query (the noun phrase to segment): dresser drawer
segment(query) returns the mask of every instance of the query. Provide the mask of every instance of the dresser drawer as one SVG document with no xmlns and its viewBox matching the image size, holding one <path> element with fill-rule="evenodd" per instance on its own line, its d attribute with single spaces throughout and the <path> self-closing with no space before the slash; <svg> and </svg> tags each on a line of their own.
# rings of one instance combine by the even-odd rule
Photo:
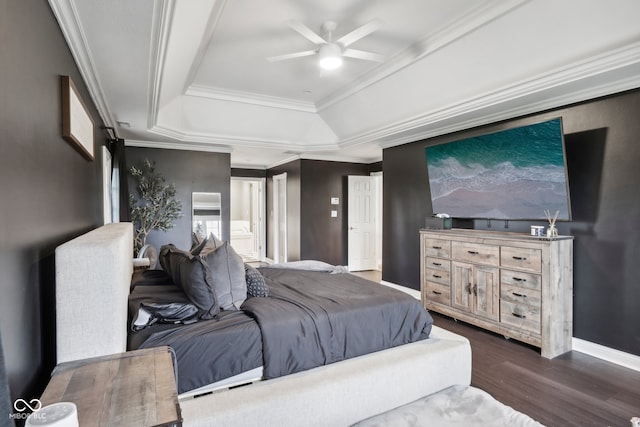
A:
<svg viewBox="0 0 640 427">
<path fill-rule="evenodd" d="M 502 267 L 516 268 L 536 272 L 541 272 L 542 256 L 540 249 L 531 249 L 506 246 L 501 246 L 501 253 L 500 262 Z"/>
<path fill-rule="evenodd" d="M 537 334 L 540 334 L 540 306 L 532 306 L 525 304 L 518 304 L 502 300 L 500 304 L 500 321 L 504 324 L 523 330 Z"/>
<path fill-rule="evenodd" d="M 425 262 L 425 267 L 429 269 L 438 270 L 443 271 L 450 272 L 451 265 L 449 260 L 442 259 L 429 257 L 426 257 Z"/>
<path fill-rule="evenodd" d="M 502 283 L 501 286 L 501 295 L 500 293 L 501 300 L 521 304 L 525 304 L 537 307 L 541 307 L 541 291 L 509 285 Z"/>
<path fill-rule="evenodd" d="M 427 238 L 424 243 L 425 247 L 424 246 L 425 256 L 449 258 L 451 253 L 451 241 L 446 240 Z"/>
<path fill-rule="evenodd" d="M 513 270 L 501 269 L 501 283 L 504 284 L 527 288 L 540 291 L 541 287 L 541 277 L 539 274 L 535 274 L 518 271 Z"/>
<path fill-rule="evenodd" d="M 433 302 L 449 306 L 451 305 L 450 287 L 436 283 L 431 282 L 427 282 L 424 297 L 426 302 Z"/>
<path fill-rule="evenodd" d="M 438 283 L 443 285 L 450 286 L 450 273 L 449 271 L 433 269 L 431 268 L 425 268 L 425 280 Z"/>
<path fill-rule="evenodd" d="M 458 242 L 452 242 L 452 258 L 459 261 L 489 265 L 499 265 L 500 256 L 499 255 L 500 251 L 498 246 L 494 246 L 481 244 Z"/>
</svg>

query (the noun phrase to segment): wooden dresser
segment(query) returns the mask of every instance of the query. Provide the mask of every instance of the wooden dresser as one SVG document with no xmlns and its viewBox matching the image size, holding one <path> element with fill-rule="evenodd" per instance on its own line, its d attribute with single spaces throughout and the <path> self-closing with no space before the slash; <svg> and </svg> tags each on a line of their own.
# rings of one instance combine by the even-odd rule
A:
<svg viewBox="0 0 640 427">
<path fill-rule="evenodd" d="M 573 237 L 560 236 L 551 240 L 518 233 L 455 229 L 451 230 L 420 230 L 421 280 L 422 302 L 426 308 L 541 348 L 542 357 L 552 358 L 571 350 L 573 327 Z"/>
</svg>

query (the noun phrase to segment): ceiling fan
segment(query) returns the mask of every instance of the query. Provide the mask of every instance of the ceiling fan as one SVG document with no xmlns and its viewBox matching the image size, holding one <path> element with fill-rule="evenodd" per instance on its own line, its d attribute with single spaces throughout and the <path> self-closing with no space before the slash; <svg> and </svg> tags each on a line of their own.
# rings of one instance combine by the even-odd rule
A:
<svg viewBox="0 0 640 427">
<path fill-rule="evenodd" d="M 267 58 L 268 61 L 273 62 L 290 59 L 314 55 L 319 55 L 319 64 L 321 68 L 329 70 L 339 68 L 342 64 L 342 58 L 346 57 L 378 62 L 384 61 L 384 56 L 379 54 L 350 48 L 348 46 L 377 30 L 380 25 L 379 21 L 375 20 L 363 25 L 334 41 L 331 36 L 337 27 L 336 21 L 329 21 L 323 23 L 321 28 L 324 37 L 320 36 L 302 23 L 298 21 L 292 20 L 287 23 L 291 28 L 316 45 L 316 49 L 275 56 Z"/>
</svg>

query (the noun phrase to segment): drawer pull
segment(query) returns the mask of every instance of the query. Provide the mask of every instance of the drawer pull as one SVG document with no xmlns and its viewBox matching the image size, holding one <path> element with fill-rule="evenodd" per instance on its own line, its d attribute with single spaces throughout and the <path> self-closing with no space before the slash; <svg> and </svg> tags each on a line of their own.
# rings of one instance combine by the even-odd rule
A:
<svg viewBox="0 0 640 427">
<path fill-rule="evenodd" d="M 434 274 L 431 276 L 438 279 L 443 277 L 442 276 L 435 274 Z"/>
<path fill-rule="evenodd" d="M 519 282 L 526 282 L 526 279 L 521 278 L 517 277 L 512 277 L 513 280 Z"/>
<path fill-rule="evenodd" d="M 470 282 L 466 287 L 467 288 L 465 288 L 468 294 L 471 295 L 472 291 L 472 286 Z"/>
<path fill-rule="evenodd" d="M 478 253 L 477 251 L 468 250 L 467 252 L 470 254 L 475 255 L 479 254 Z"/>
<path fill-rule="evenodd" d="M 516 256 L 512 256 L 512 258 L 519 261 L 524 261 L 528 259 L 525 257 Z"/>
<path fill-rule="evenodd" d="M 442 292 L 438 291 L 432 290 L 432 293 L 436 295 L 442 295 Z"/>
<path fill-rule="evenodd" d="M 441 263 L 433 262 L 432 265 L 437 266 L 441 266 L 442 264 Z"/>
<path fill-rule="evenodd" d="M 438 250 L 442 249 L 442 247 L 440 246 L 434 246 L 431 248 Z"/>
<path fill-rule="evenodd" d="M 521 314 L 513 312 L 512 315 L 518 318 L 525 319 L 526 319 L 526 315 Z"/>
<path fill-rule="evenodd" d="M 527 295 L 515 292 L 512 292 L 513 295 L 517 297 L 519 297 L 526 298 L 527 296 Z"/>
<path fill-rule="evenodd" d="M 478 290 L 478 286 L 476 285 L 474 285 L 473 288 L 473 293 L 476 297 L 478 295 L 477 290 Z"/>
</svg>

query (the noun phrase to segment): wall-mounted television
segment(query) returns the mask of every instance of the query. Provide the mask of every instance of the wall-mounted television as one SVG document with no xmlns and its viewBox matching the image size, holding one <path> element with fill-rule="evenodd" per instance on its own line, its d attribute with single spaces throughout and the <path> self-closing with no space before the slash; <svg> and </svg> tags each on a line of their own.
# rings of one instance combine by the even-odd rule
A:
<svg viewBox="0 0 640 427">
<path fill-rule="evenodd" d="M 571 215 L 563 132 L 561 117 L 551 120 L 427 147 L 425 149 L 433 213 L 444 213 L 456 218 L 497 219 L 506 220 L 546 220 L 545 210 L 549 210 L 552 216 L 558 210 L 558 220 L 571 220 Z"/>
</svg>

